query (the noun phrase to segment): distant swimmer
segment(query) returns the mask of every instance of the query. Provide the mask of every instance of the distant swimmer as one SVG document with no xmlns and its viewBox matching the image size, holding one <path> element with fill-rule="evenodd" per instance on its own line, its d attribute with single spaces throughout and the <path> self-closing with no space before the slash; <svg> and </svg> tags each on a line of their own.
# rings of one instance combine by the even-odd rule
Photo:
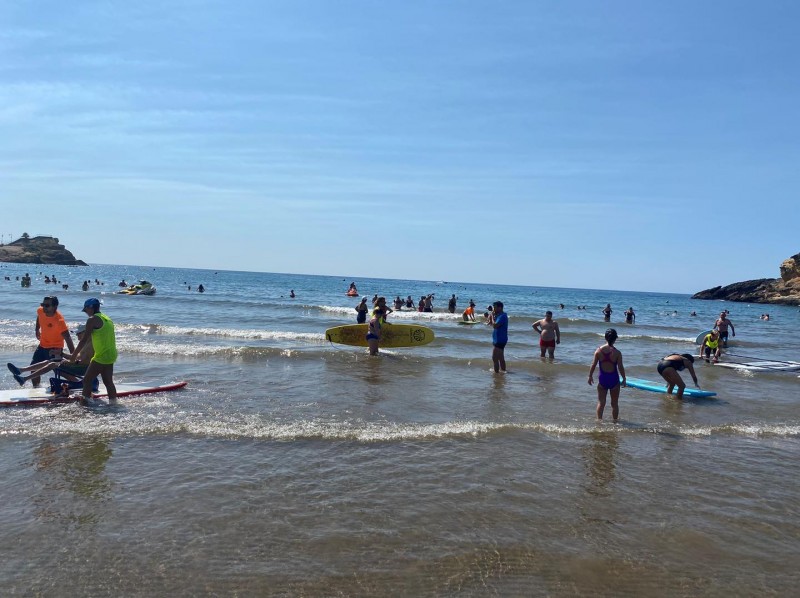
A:
<svg viewBox="0 0 800 598">
<path fill-rule="evenodd" d="M 690 317 L 696 317 L 697 315 L 695 311 L 693 311 L 690 313 Z"/>
<path fill-rule="evenodd" d="M 609 322 L 613 311 L 611 307 L 610 302 L 603 310 L 604 317 L 604 321 Z"/>
<path fill-rule="evenodd" d="M 493 344 L 492 360 L 495 373 L 506 372 L 506 365 L 504 357 L 504 349 L 508 341 L 508 316 L 504 311 L 504 304 L 498 300 L 493 303 L 493 310 L 490 316 L 490 322 L 493 328 L 492 340 Z"/>
<path fill-rule="evenodd" d="M 771 318 L 770 317 L 769 314 L 766 313 L 761 315 L 760 319 L 767 321 Z"/>
<path fill-rule="evenodd" d="M 537 321 L 531 327 L 540 335 L 539 344 L 542 359 L 545 357 L 547 351 L 551 359 L 554 358 L 555 345 L 560 344 L 560 331 L 558 323 L 553 320 L 553 312 L 548 310 L 545 314 L 545 318 Z"/>
<path fill-rule="evenodd" d="M 204 293 L 205 289 L 203 284 L 200 284 L 198 287 L 198 292 L 203 293 Z"/>
<path fill-rule="evenodd" d="M 296 297 L 295 293 L 293 289 L 291 289 L 289 294 L 290 298 L 294 298 Z"/>
<path fill-rule="evenodd" d="M 618 337 L 616 329 L 608 328 L 605 333 L 606 344 L 598 348 L 595 352 L 588 379 L 588 384 L 593 385 L 593 373 L 598 365 L 600 370 L 597 387 L 598 401 L 596 411 L 597 419 L 602 420 L 608 392 L 611 393 L 612 416 L 614 421 L 618 421 L 619 415 L 618 401 L 621 387 L 626 385 L 626 378 L 621 351 L 615 348 L 614 344 Z M 620 374 L 622 379 L 620 383 Z"/>
<path fill-rule="evenodd" d="M 404 301 L 398 294 L 394 300 L 394 308 L 396 311 L 400 311 L 404 305 Z"/>
<path fill-rule="evenodd" d="M 415 307 L 413 299 L 411 295 L 407 295 L 405 307 L 408 309 L 412 309 Z"/>
<path fill-rule="evenodd" d="M 626 319 L 626 323 L 631 324 L 635 323 L 635 313 L 632 307 L 628 307 L 630 308 L 626 311 L 624 313 Z"/>
<path fill-rule="evenodd" d="M 728 328 L 730 327 L 732 335 L 735 338 L 735 329 L 731 320 L 727 319 L 727 311 L 720 312 L 720 316 L 715 323 L 715 328 L 719 330 L 721 340 L 723 344 L 723 348 L 728 348 Z"/>
<path fill-rule="evenodd" d="M 668 384 L 667 390 L 668 394 L 672 394 L 674 387 L 678 387 L 677 399 L 682 399 L 685 387 L 686 386 L 678 372 L 687 368 L 697 388 L 700 388 L 696 374 L 693 366 L 694 358 L 691 354 L 671 354 L 661 359 L 657 366 L 657 371 Z"/>
<path fill-rule="evenodd" d="M 475 321 L 474 311 L 475 305 L 474 301 L 470 300 L 469 304 L 462 314 L 463 321 Z"/>
</svg>

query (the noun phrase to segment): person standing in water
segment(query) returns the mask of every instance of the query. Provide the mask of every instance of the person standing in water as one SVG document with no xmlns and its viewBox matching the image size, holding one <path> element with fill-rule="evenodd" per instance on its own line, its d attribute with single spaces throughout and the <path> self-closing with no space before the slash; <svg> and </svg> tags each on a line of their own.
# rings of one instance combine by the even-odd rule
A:
<svg viewBox="0 0 800 598">
<path fill-rule="evenodd" d="M 37 316 L 35 324 L 35 335 L 39 342 L 32 358 L 31 364 L 61 357 L 65 342 L 71 353 L 76 352 L 67 324 L 58 309 L 59 302 L 56 296 L 45 296 L 37 311 Z M 33 376 L 30 381 L 34 387 L 38 387 L 40 383 L 40 376 Z"/>
<path fill-rule="evenodd" d="M 493 303 L 493 309 L 489 321 L 493 328 L 492 340 L 493 344 L 492 360 L 495 373 L 506 372 L 506 365 L 504 357 L 504 349 L 508 341 L 508 316 L 504 311 L 504 304 L 498 300 Z"/>
<path fill-rule="evenodd" d="M 604 321 L 609 322 L 613 311 L 609 303 L 603 310 L 604 317 Z"/>
<path fill-rule="evenodd" d="M 598 348 L 595 352 L 588 379 L 588 384 L 593 385 L 593 374 L 598 364 L 600 370 L 597 387 L 598 401 L 596 411 L 597 419 L 602 420 L 607 397 L 609 391 L 611 395 L 612 416 L 615 423 L 619 418 L 619 407 L 618 402 L 621 386 L 626 386 L 626 377 L 621 352 L 613 346 L 618 336 L 615 329 L 610 328 L 605 331 L 606 344 Z M 620 383 L 620 374 L 622 379 Z"/>
<path fill-rule="evenodd" d="M 535 322 L 532 327 L 540 336 L 539 344 L 541 352 L 541 357 L 544 359 L 546 352 L 549 352 L 549 357 L 553 359 L 556 345 L 560 343 L 560 331 L 558 323 L 554 321 L 552 311 L 546 311 L 545 318 Z"/>
<path fill-rule="evenodd" d="M 361 324 L 366 323 L 366 319 L 369 309 L 367 303 L 367 298 L 368 297 L 364 296 L 359 304 L 354 308 L 357 313 L 356 323 Z"/>
<path fill-rule="evenodd" d="M 728 326 L 731 330 L 732 336 L 735 337 L 735 329 L 733 323 L 728 319 L 725 311 L 722 311 L 714 326 L 719 330 L 720 338 L 723 344 L 723 348 L 728 348 Z"/>
<path fill-rule="evenodd" d="M 628 307 L 630 308 L 626 311 L 624 313 L 626 319 L 626 323 L 630 324 L 634 324 L 635 322 L 635 313 L 632 307 Z"/>
<path fill-rule="evenodd" d="M 114 325 L 112 320 L 100 311 L 100 302 L 96 297 L 85 300 L 83 311 L 88 317 L 85 326 L 86 335 L 84 334 L 75 350 L 69 359 L 69 363 L 75 363 L 85 345 L 90 339 L 94 349 L 94 353 L 84 376 L 82 394 L 84 403 L 88 403 L 92 398 L 92 380 L 100 375 L 105 386 L 108 398 L 108 403 L 112 405 L 117 403 L 117 393 L 113 378 L 113 368 L 118 356 L 116 345 Z"/>
</svg>

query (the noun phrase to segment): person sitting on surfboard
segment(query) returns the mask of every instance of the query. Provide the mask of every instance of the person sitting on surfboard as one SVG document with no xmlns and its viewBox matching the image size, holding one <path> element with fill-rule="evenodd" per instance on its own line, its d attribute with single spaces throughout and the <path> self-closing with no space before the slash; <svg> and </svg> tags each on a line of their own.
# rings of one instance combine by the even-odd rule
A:
<svg viewBox="0 0 800 598">
<path fill-rule="evenodd" d="M 54 371 L 66 380 L 79 382 L 83 377 L 94 352 L 90 339 L 82 350 L 78 358 L 74 364 L 67 362 L 71 355 L 67 353 L 62 353 L 60 358 L 56 358 L 37 362 L 25 367 L 17 367 L 10 363 L 6 364 L 16 381 L 21 387 L 29 380 L 40 377 L 46 373 Z M 85 325 L 81 324 L 75 330 L 79 343 L 85 332 Z M 23 376 L 22 372 L 32 372 L 27 376 Z"/>
<path fill-rule="evenodd" d="M 713 362 L 717 363 L 721 354 L 720 341 L 720 335 L 717 330 L 713 330 L 705 336 L 700 348 L 700 357 L 702 357 L 705 352 L 705 361 L 708 362 L 712 352 L 714 352 Z"/>
<path fill-rule="evenodd" d="M 657 371 L 668 384 L 667 393 L 672 394 L 673 389 L 676 385 L 678 388 L 677 398 L 682 400 L 685 387 L 686 386 L 678 372 L 686 368 L 688 369 L 697 388 L 700 388 L 696 373 L 693 366 L 694 358 L 691 354 L 671 354 L 661 359 L 657 366 Z"/>
</svg>

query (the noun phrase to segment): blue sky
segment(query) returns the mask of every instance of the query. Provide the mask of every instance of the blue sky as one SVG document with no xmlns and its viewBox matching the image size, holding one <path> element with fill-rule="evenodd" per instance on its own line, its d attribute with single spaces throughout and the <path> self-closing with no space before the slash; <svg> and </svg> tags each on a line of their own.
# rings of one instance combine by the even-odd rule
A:
<svg viewBox="0 0 800 598">
<path fill-rule="evenodd" d="M 800 78 L 798 73 L 800 4 L 793 2 L 344 2 L 336 1 L 34 2 L 10 0 L 0 5 L 0 231 L 6 241 L 23 233 L 56 235 L 79 259 L 91 262 L 397 278 L 652 291 L 690 292 L 747 279 L 778 276 L 779 262 L 800 251 L 798 192 L 800 188 Z"/>
</svg>

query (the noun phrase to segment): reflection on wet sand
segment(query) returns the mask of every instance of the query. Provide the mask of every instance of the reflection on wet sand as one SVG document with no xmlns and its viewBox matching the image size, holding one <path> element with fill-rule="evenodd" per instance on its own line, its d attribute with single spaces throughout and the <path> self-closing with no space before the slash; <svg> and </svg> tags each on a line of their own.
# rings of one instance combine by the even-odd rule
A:
<svg viewBox="0 0 800 598">
<path fill-rule="evenodd" d="M 106 464 L 112 454 L 108 440 L 102 437 L 96 436 L 57 441 L 46 439 L 33 451 L 36 478 L 35 489 L 32 501 L 37 510 L 37 517 L 41 519 L 59 520 L 78 525 L 95 524 L 99 518 L 98 506 L 109 499 L 112 485 L 105 472 Z"/>
</svg>

